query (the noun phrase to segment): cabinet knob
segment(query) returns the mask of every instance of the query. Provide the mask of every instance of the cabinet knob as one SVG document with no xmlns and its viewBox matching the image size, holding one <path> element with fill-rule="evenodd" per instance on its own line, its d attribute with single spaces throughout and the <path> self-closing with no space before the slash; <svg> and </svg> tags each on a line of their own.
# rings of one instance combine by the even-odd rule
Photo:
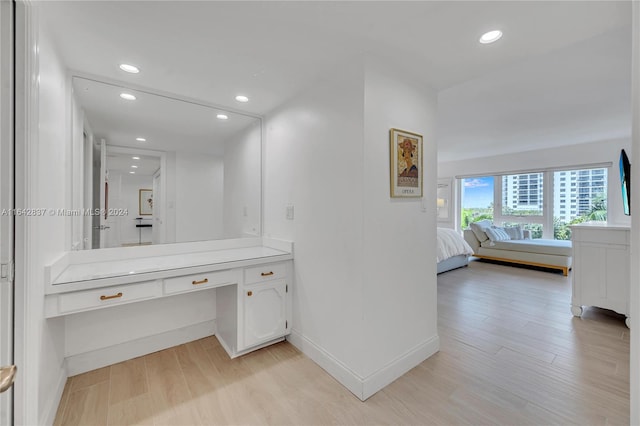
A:
<svg viewBox="0 0 640 426">
<path fill-rule="evenodd" d="M 248 291 L 247 294 L 247 296 L 252 296 L 253 292 L 252 294 L 252 291 Z"/>
</svg>

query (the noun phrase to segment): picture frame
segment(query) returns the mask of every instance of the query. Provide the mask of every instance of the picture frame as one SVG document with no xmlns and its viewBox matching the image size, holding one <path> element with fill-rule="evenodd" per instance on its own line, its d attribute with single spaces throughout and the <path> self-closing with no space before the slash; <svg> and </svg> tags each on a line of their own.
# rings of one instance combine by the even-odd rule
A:
<svg viewBox="0 0 640 426">
<path fill-rule="evenodd" d="M 390 129 L 390 196 L 393 198 L 419 198 L 423 197 L 423 178 L 424 174 L 423 165 L 423 139 L 422 135 L 415 133 L 394 128 Z"/>
<path fill-rule="evenodd" d="M 139 189 L 139 216 L 149 215 L 153 214 L 153 189 Z"/>
<path fill-rule="evenodd" d="M 437 216 L 437 221 L 442 222 L 449 222 L 451 219 L 451 212 L 452 188 L 451 179 L 439 179 L 437 185 Z"/>
</svg>

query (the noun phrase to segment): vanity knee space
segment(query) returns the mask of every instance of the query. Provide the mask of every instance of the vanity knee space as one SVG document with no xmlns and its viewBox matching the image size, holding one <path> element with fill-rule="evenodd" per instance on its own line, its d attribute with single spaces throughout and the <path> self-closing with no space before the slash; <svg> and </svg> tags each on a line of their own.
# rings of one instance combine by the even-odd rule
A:
<svg viewBox="0 0 640 426">
<path fill-rule="evenodd" d="M 67 342 L 74 350 L 65 349 L 70 373 L 75 374 L 93 369 L 215 334 L 229 356 L 233 358 L 282 340 L 291 332 L 292 253 L 253 247 L 253 249 L 233 250 L 233 256 L 217 252 L 218 257 L 227 261 L 211 263 L 207 265 L 195 264 L 177 268 L 169 262 L 164 265 L 168 268 L 136 273 L 121 273 L 133 268 L 131 260 L 124 261 L 119 270 L 95 279 L 56 282 L 53 276 L 45 300 L 45 311 L 48 318 L 65 317 Z M 91 334 L 89 330 L 99 332 L 106 323 L 120 327 L 120 340 L 111 336 L 103 347 L 87 344 L 87 352 L 82 354 L 82 339 Z M 84 264 L 66 266 L 86 271 L 105 270 L 102 265 L 94 269 Z M 75 272 L 58 266 L 51 269 L 65 272 L 67 276 L 74 276 Z M 180 259 L 182 266 L 189 260 Z M 140 330 L 147 330 L 149 334 L 143 335 Z M 148 258 L 141 263 L 150 263 Z M 173 317 L 176 325 L 172 329 Z"/>
</svg>

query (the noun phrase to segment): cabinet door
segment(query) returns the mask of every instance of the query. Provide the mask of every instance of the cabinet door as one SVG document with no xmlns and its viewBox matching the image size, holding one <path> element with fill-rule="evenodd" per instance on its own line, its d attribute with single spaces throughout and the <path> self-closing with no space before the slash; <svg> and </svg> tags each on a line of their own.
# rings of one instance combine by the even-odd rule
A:
<svg viewBox="0 0 640 426">
<path fill-rule="evenodd" d="M 244 346 L 247 348 L 285 335 L 286 329 L 286 301 L 287 283 L 283 280 L 277 280 L 269 282 L 245 287 L 244 294 Z"/>
</svg>

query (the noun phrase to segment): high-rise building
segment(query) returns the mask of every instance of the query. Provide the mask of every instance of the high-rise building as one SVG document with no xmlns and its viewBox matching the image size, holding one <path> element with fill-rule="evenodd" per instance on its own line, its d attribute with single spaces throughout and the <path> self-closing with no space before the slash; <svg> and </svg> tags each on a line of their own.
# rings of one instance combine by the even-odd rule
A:
<svg viewBox="0 0 640 426">
<path fill-rule="evenodd" d="M 597 198 L 606 196 L 607 180 L 607 174 L 604 168 L 597 169 L 577 170 L 554 172 L 554 216 L 567 223 L 579 216 L 589 212 L 593 203 Z"/>
<path fill-rule="evenodd" d="M 553 172 L 554 183 L 553 187 L 554 193 L 553 197 L 554 217 L 567 223 L 579 216 L 589 212 L 594 201 L 600 197 L 606 197 L 607 179 L 607 171 L 603 168 L 597 169 L 575 170 Z M 502 196 L 503 214 L 517 214 L 522 213 L 543 215 L 543 173 L 526 173 L 528 174 L 508 175 L 502 177 Z"/>
<path fill-rule="evenodd" d="M 515 213 L 527 211 L 540 211 L 542 214 L 543 198 L 543 173 L 526 173 L 528 174 L 510 175 L 503 176 L 502 187 L 502 195 L 503 214 L 511 211 Z"/>
</svg>

